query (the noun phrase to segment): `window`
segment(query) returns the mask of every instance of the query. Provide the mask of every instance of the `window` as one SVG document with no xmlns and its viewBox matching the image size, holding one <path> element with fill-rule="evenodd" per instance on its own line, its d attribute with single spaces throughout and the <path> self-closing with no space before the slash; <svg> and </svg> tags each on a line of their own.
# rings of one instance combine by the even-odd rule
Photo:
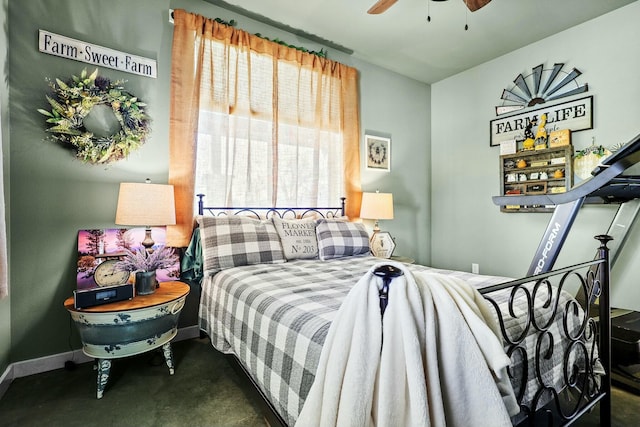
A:
<svg viewBox="0 0 640 427">
<path fill-rule="evenodd" d="M 347 198 L 347 214 L 354 218 L 359 216 L 361 192 L 360 188 L 359 125 L 357 83 L 358 70 L 339 63 L 275 43 L 197 15 L 175 9 L 172 59 L 169 182 L 175 186 L 177 226 L 168 228 L 167 241 L 175 245 L 188 243 L 193 222 L 194 194 L 204 193 L 207 206 L 245 206 L 260 207 L 283 206 L 336 206 L 342 196 Z"/>
<path fill-rule="evenodd" d="M 274 61 L 268 55 L 251 52 L 243 55 L 236 46 L 225 49 L 223 43 L 215 42 L 211 61 L 214 72 L 213 105 L 229 104 L 226 112 L 203 108 L 199 113 L 197 141 L 195 191 L 206 195 L 206 205 L 235 207 L 244 206 L 335 206 L 344 194 L 342 139 L 340 129 L 335 123 L 341 118 L 330 115 L 338 111 L 339 93 L 332 93 L 331 88 L 341 87 L 315 70 L 304 69 L 298 64 L 283 60 Z"/>
</svg>

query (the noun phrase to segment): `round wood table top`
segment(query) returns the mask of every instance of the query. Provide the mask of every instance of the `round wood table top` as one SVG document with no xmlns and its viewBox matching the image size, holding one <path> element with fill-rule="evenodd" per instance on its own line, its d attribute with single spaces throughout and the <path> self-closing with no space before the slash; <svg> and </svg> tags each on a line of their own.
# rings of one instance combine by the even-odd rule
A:
<svg viewBox="0 0 640 427">
<path fill-rule="evenodd" d="M 81 309 L 74 308 L 74 297 L 72 296 L 66 299 L 63 306 L 68 310 L 82 312 L 116 312 L 150 307 L 156 305 L 163 304 L 182 297 L 188 294 L 190 290 L 189 285 L 179 281 L 169 281 L 167 282 L 161 282 L 159 286 L 153 294 L 145 295 L 139 295 L 130 300 L 114 302 Z"/>
</svg>

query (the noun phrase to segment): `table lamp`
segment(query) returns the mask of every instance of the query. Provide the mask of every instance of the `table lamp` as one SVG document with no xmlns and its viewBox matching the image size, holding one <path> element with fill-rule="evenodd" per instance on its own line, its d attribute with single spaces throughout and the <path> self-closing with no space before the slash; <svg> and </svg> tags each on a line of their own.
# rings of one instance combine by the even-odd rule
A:
<svg viewBox="0 0 640 427">
<path fill-rule="evenodd" d="M 395 248 L 395 242 L 389 233 L 380 231 L 379 224 L 379 220 L 393 219 L 394 215 L 393 210 L 393 197 L 391 193 L 381 193 L 377 191 L 374 193 L 363 193 L 361 208 L 360 217 L 364 219 L 374 219 L 375 221 L 372 235 L 370 241 L 371 252 L 374 256 L 384 258 L 390 258 Z"/>
<path fill-rule="evenodd" d="M 145 183 L 120 183 L 115 223 L 118 225 L 145 226 L 145 238 L 141 243 L 149 253 L 153 251 L 154 242 L 151 233 L 151 226 L 163 226 L 176 224 L 174 193 L 174 186 L 165 184 L 152 184 L 148 178 Z"/>
</svg>

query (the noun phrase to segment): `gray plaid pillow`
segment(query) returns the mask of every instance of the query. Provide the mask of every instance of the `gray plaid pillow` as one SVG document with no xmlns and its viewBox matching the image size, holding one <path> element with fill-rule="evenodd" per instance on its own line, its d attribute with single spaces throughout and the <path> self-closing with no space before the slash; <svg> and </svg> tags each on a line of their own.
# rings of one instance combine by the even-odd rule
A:
<svg viewBox="0 0 640 427">
<path fill-rule="evenodd" d="M 369 244 L 369 236 L 363 224 L 329 219 L 318 219 L 317 224 L 316 231 L 318 243 L 319 258 L 322 260 L 369 253 L 370 249 Z"/>
<path fill-rule="evenodd" d="M 237 216 L 223 216 L 219 217 L 198 217 L 201 236 L 204 269 L 205 273 L 214 273 L 223 269 L 239 266 L 266 263 L 277 263 L 286 262 L 278 234 L 271 220 L 258 220 L 247 217 Z"/>
</svg>

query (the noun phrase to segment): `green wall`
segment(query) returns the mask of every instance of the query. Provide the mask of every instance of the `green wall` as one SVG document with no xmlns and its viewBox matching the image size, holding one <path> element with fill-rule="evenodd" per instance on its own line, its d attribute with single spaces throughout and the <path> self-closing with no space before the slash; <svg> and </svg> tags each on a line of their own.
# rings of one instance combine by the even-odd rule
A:
<svg viewBox="0 0 640 427">
<path fill-rule="evenodd" d="M 10 165 L 10 218 L 11 295 L 9 300 L 0 301 L 0 345 L 11 344 L 9 363 L 69 351 L 69 334 L 73 347 L 80 348 L 79 342 L 62 304 L 75 287 L 76 238 L 78 229 L 114 226 L 115 207 L 119 182 L 141 181 L 148 177 L 159 183 L 167 181 L 170 62 L 172 26 L 168 21 L 169 8 L 181 8 L 207 16 L 236 20 L 241 28 L 316 49 L 317 45 L 222 9 L 201 0 L 56 0 L 3 0 L 9 4 L 8 57 Z M 45 124 L 36 108 L 46 108 L 47 78 L 66 77 L 79 74 L 86 64 L 38 52 L 38 29 L 158 60 L 158 79 L 151 79 L 104 68 L 99 72 L 113 79 L 127 79 L 126 88 L 149 104 L 153 132 L 145 146 L 123 161 L 106 166 L 85 165 L 73 158 L 72 153 L 57 144 L 43 141 Z M 390 174 L 362 175 L 364 190 L 394 191 L 397 218 L 382 225 L 398 238 L 398 253 L 429 262 L 428 220 L 430 91 L 428 86 L 329 49 L 329 57 L 359 68 L 361 76 L 361 129 L 386 133 L 392 137 L 392 162 Z M 8 124 L 3 120 L 3 135 Z M 6 331 L 7 322 L 10 326 L 10 337 Z M 0 369 L 4 367 L 0 351 Z"/>
<path fill-rule="evenodd" d="M 394 202 L 394 220 L 380 221 L 380 228 L 390 232 L 396 242 L 395 255 L 411 257 L 423 264 L 429 264 L 431 259 L 429 232 L 430 226 L 429 210 L 430 206 L 430 163 L 431 153 L 429 136 L 431 132 L 430 110 L 428 103 L 422 104 L 411 101 L 417 99 L 429 100 L 430 96 L 430 87 L 414 81 L 408 81 L 379 68 L 367 68 L 362 64 L 356 64 L 357 68 L 368 71 L 361 74 L 361 94 L 362 132 L 391 138 L 391 166 L 390 173 L 368 170 L 364 166 L 361 173 L 363 190 L 369 192 L 377 190 L 393 193 Z"/>
<path fill-rule="evenodd" d="M 499 193 L 499 147 L 489 147 L 489 121 L 495 118 L 494 106 L 501 105 L 500 96 L 504 88 L 511 88 L 513 79 L 519 74 L 528 75 L 534 67 L 542 63 L 550 68 L 556 61 L 565 63 L 565 69 L 577 68 L 583 73 L 578 80 L 589 85 L 588 95 L 594 96 L 594 129 L 572 133 L 573 146 L 580 149 L 590 145 L 593 136 L 597 144 L 608 146 L 629 141 L 640 132 L 640 83 L 637 72 L 640 62 L 640 30 L 636 24 L 640 13 L 640 2 L 636 2 L 615 11 L 432 85 L 432 188 L 431 211 L 432 261 L 435 266 L 470 271 L 471 263 L 479 263 L 481 273 L 518 277 L 525 274 L 551 215 L 538 213 L 501 213 L 490 198 Z M 557 267 L 570 265 L 594 256 L 598 244 L 592 237 L 607 230 L 616 209 L 609 206 L 585 206 L 580 212 L 557 262 Z M 640 262 L 640 225 L 636 224 L 613 270 L 612 298 L 614 306 L 640 310 L 640 287 L 637 280 Z"/>
<path fill-rule="evenodd" d="M 208 16 L 237 20 L 241 28 L 315 49 L 321 46 L 199 0 L 26 0 L 2 0 L 0 46 L 9 46 L 7 57 L 1 50 L 0 114 L 10 238 L 10 297 L 0 301 L 0 373 L 8 363 L 68 351 L 70 333 L 74 349 L 80 346 L 62 304 L 74 289 L 76 236 L 77 229 L 113 226 L 118 185 L 122 181 L 140 181 L 148 177 L 159 183 L 167 181 L 169 81 L 172 26 L 168 21 L 168 8 L 181 8 Z M 640 85 L 635 72 L 639 65 L 640 39 L 634 17 L 640 16 L 640 3 L 636 3 L 437 83 L 431 87 L 330 49 L 329 57 L 360 69 L 361 131 L 392 137 L 391 173 L 362 171 L 363 190 L 393 192 L 397 218 L 380 224 L 397 238 L 397 253 L 437 267 L 470 270 L 471 263 L 479 263 L 481 273 L 517 276 L 524 274 L 549 218 L 549 214 L 505 214 L 492 204 L 490 197 L 498 193 L 498 148 L 489 148 L 487 129 L 503 88 L 509 87 L 514 77 L 541 63 L 564 62 L 581 70 L 594 98 L 594 129 L 574 134 L 574 144 L 580 148 L 589 144 L 592 136 L 605 145 L 626 141 L 638 133 Z M 102 68 L 101 73 L 114 79 L 127 79 L 127 88 L 147 102 L 153 122 L 151 138 L 144 147 L 125 160 L 108 166 L 83 165 L 61 146 L 43 141 L 45 124 L 36 109 L 46 107 L 47 78 L 64 77 L 80 73 L 85 64 L 40 53 L 36 44 L 40 29 L 158 60 L 158 79 L 151 79 Z M 614 212 L 610 207 L 586 207 L 580 214 L 557 265 L 566 265 L 593 255 L 595 246 L 592 235 L 605 231 Z M 640 258 L 640 233 L 636 225 L 614 271 L 614 304 L 640 309 L 640 293 L 636 277 Z"/>
<path fill-rule="evenodd" d="M 168 62 L 170 37 L 167 4 L 150 0 L 131 2 L 125 0 L 111 1 L 84 0 L 54 1 L 39 0 L 21 1 L 9 0 L 9 73 L 11 210 L 11 298 L 12 362 L 69 350 L 68 339 L 70 333 L 68 313 L 62 308 L 63 301 L 70 295 L 75 285 L 76 238 L 78 229 L 113 226 L 118 186 L 121 181 L 141 181 L 148 177 L 158 183 L 167 181 Z M 159 60 L 159 79 L 152 79 L 101 68 L 102 74 L 113 79 L 126 79 L 128 89 L 149 104 L 149 113 L 153 121 L 153 133 L 146 145 L 127 160 L 107 166 L 86 165 L 74 159 L 71 152 L 52 142 L 44 142 L 45 123 L 36 108 L 46 108 L 47 78 L 66 78 L 80 73 L 86 64 L 38 52 L 38 29 L 47 31 Z"/>
</svg>

